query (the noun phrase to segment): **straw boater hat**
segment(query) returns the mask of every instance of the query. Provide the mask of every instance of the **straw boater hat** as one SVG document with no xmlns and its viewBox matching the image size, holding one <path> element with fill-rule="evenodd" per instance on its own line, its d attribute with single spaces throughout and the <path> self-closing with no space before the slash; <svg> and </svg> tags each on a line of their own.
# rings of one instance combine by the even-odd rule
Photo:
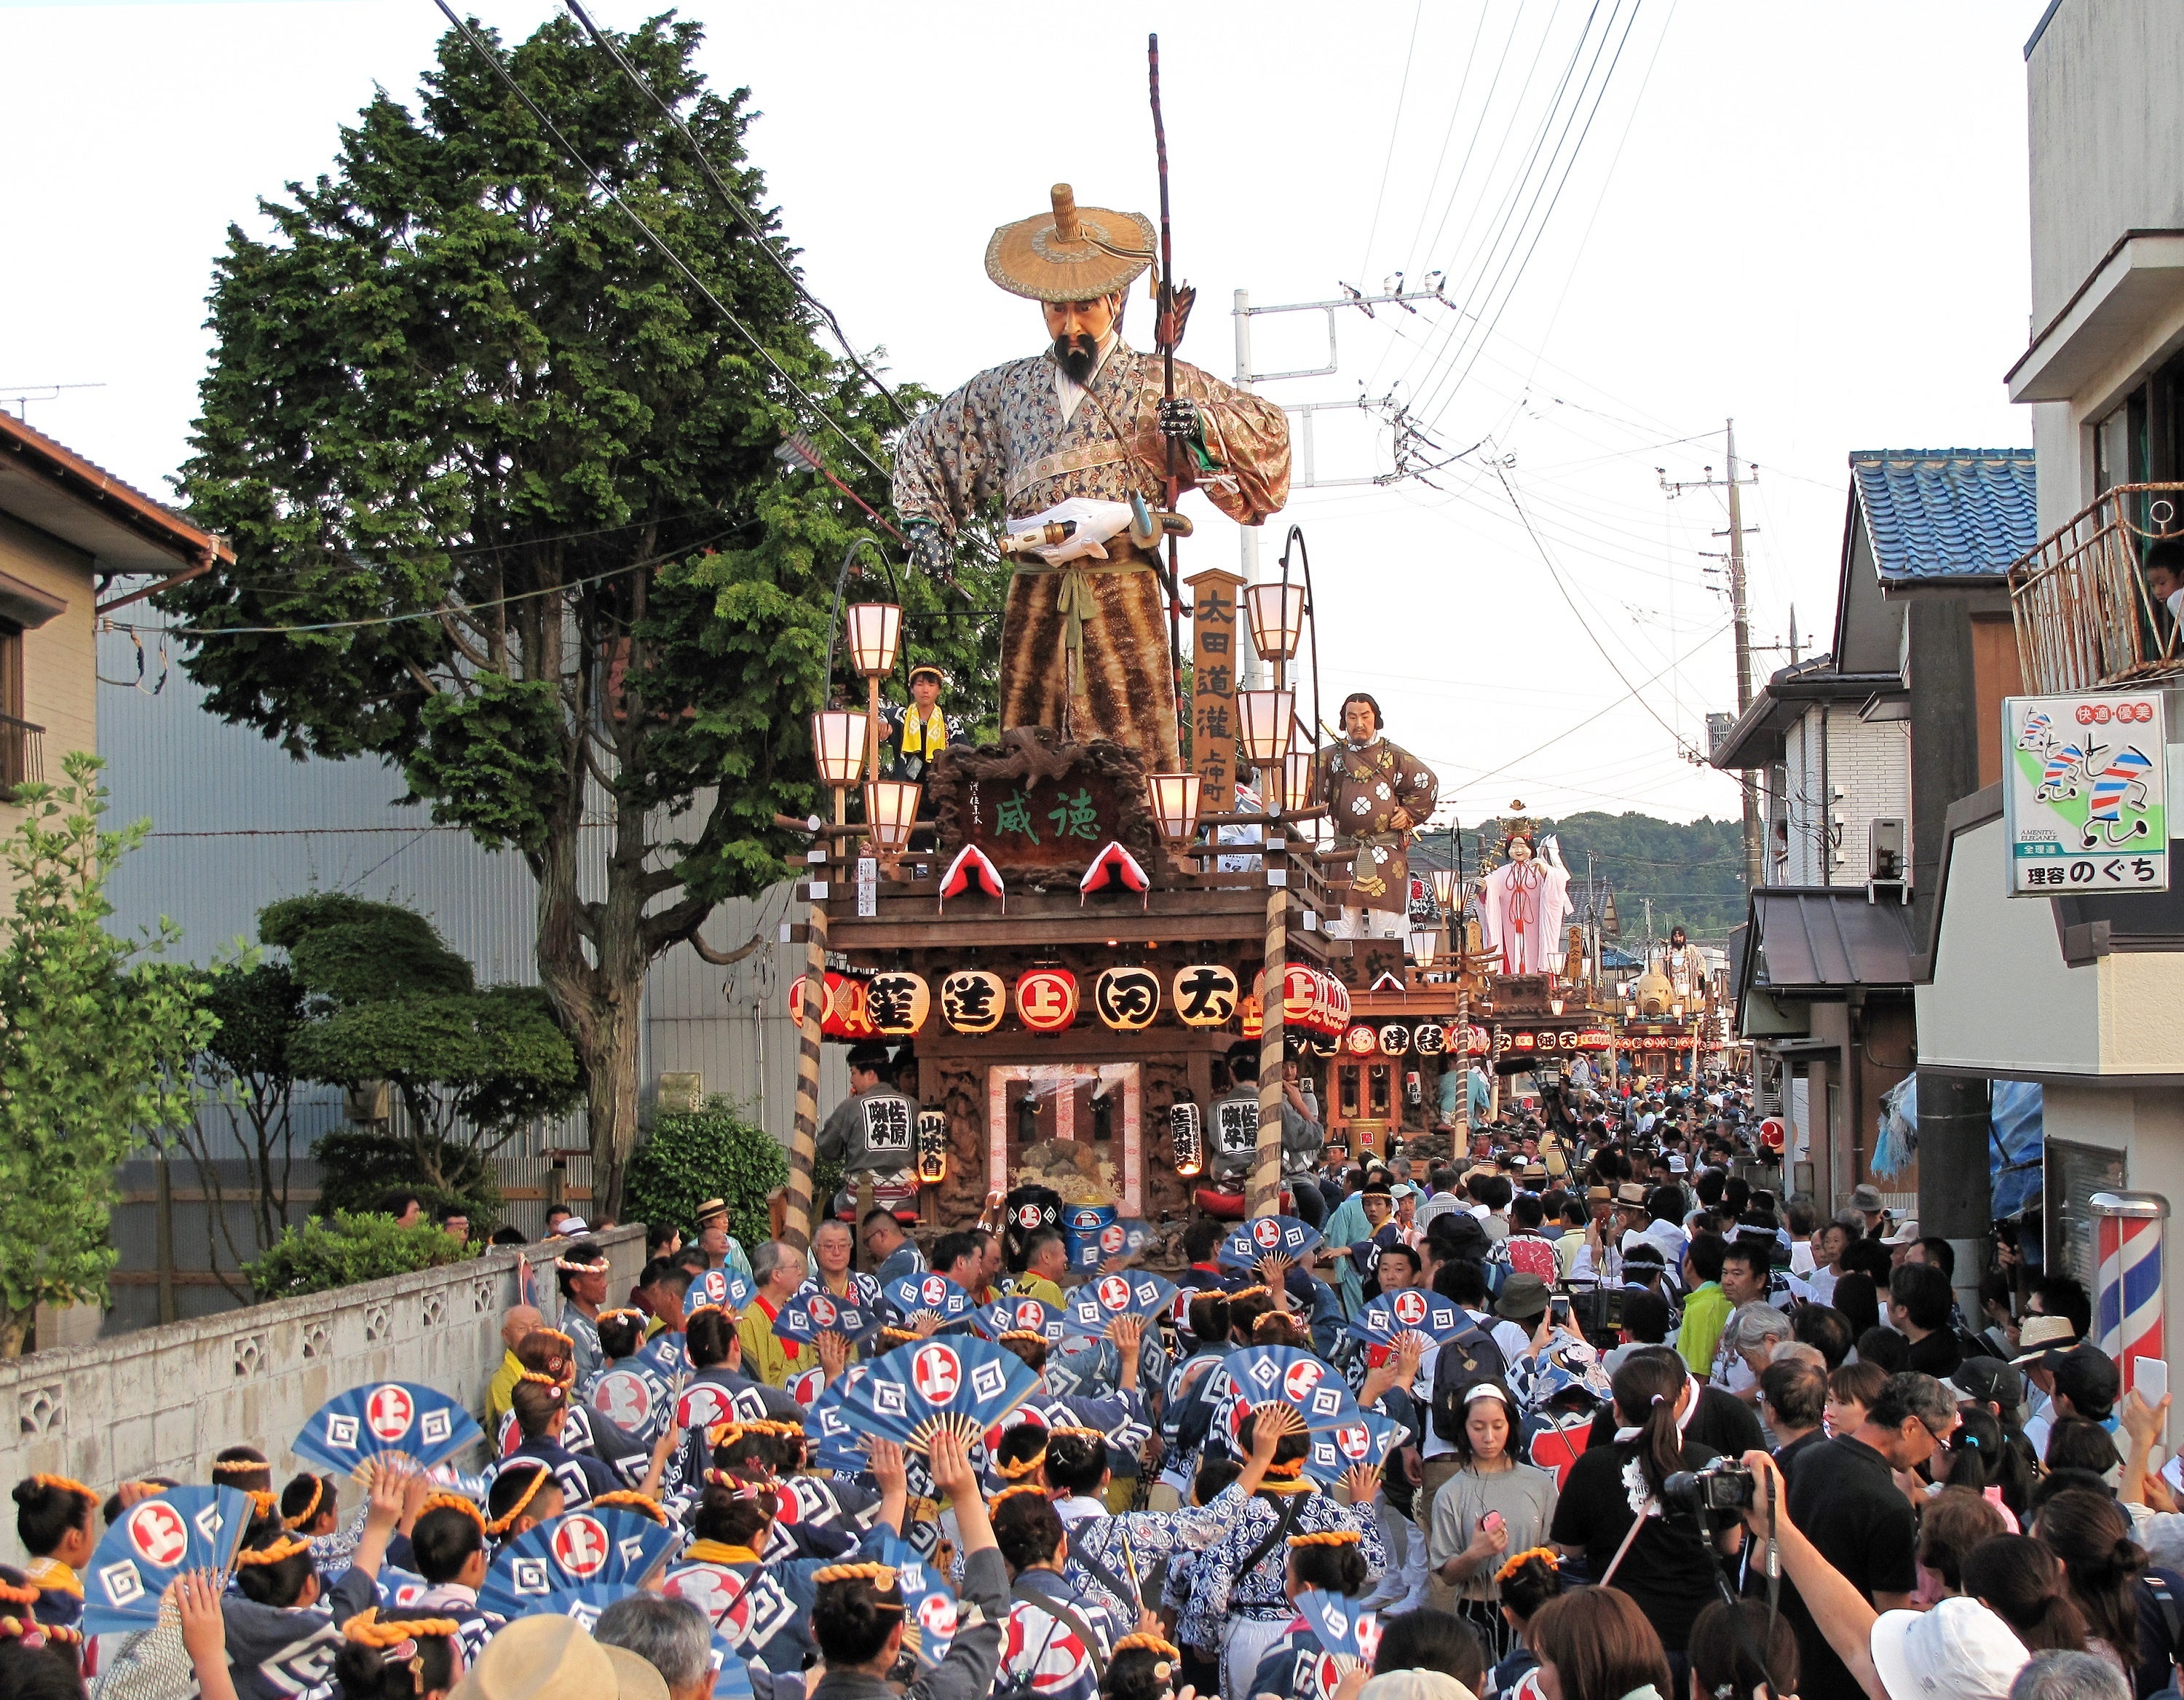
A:
<svg viewBox="0 0 2184 1700">
<path fill-rule="evenodd" d="M 997 228 L 985 253 L 985 270 L 993 282 L 1012 294 L 1051 303 L 1089 300 L 1126 289 L 1150 265 L 1154 252 L 1154 226 L 1143 215 L 1076 206 L 1071 185 L 1056 183 L 1051 190 L 1052 210 Z"/>
</svg>

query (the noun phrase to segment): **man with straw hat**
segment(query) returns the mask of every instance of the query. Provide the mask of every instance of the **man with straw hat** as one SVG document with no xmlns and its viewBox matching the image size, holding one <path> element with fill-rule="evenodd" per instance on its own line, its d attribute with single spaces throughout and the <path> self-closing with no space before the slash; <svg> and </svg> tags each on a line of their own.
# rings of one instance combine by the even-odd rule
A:
<svg viewBox="0 0 2184 1700">
<path fill-rule="evenodd" d="M 1073 742 L 1109 738 L 1138 752 L 1151 771 L 1173 771 L 1180 759 L 1164 599 L 1155 566 L 1160 539 L 1132 536 L 1134 495 L 1150 511 L 1166 507 L 1170 441 L 1181 486 L 1199 488 L 1227 516 L 1256 526 L 1285 504 L 1290 465 L 1286 420 L 1279 407 L 1178 360 L 1174 403 L 1165 402 L 1162 357 L 1133 349 L 1121 337 L 1127 291 L 1153 260 L 1155 229 L 1144 215 L 1077 205 L 1069 185 L 1055 185 L 1050 210 L 997 229 L 985 251 L 986 273 L 1001 289 L 1041 303 L 1050 348 L 979 374 L 911 426 L 897 454 L 893 497 L 909 528 L 913 559 L 935 571 L 945 568 L 957 532 L 996 506 L 1006 521 L 1016 568 L 1008 592 L 1001 652 L 1000 725 L 1054 727 Z"/>
</svg>

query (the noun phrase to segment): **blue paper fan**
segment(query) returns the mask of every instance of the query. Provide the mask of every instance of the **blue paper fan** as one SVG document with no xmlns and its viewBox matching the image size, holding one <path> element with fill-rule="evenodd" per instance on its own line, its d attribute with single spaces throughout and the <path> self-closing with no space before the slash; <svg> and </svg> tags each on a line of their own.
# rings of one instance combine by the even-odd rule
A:
<svg viewBox="0 0 2184 1700">
<path fill-rule="evenodd" d="M 1320 1232 L 1295 1218 L 1279 1215 L 1256 1217 L 1245 1223 L 1223 1242 L 1217 1260 L 1222 1268 L 1252 1271 L 1262 1258 L 1278 1253 L 1299 1260 L 1323 1241 Z"/>
<path fill-rule="evenodd" d="M 1319 1434 L 1335 1429 L 1359 1414 L 1356 1401 L 1337 1372 L 1315 1355 L 1298 1349 L 1268 1346 L 1252 1347 L 1234 1353 L 1212 1372 L 1208 1391 L 1225 1407 L 1229 1407 L 1228 1432 L 1237 1435 L 1250 1411 L 1262 1403 L 1279 1400 L 1291 1404 L 1302 1414 L 1308 1431 Z"/>
<path fill-rule="evenodd" d="M 1367 1305 L 1347 1326 L 1347 1334 L 1373 1345 L 1390 1346 L 1407 1334 L 1418 1333 L 1435 1345 L 1462 1331 L 1470 1320 L 1452 1301 L 1412 1289 L 1407 1289 L 1384 1296 Z"/>
<path fill-rule="evenodd" d="M 915 1637 L 915 1652 L 921 1664 L 928 1667 L 939 1663 L 952 1643 L 958 1625 L 957 1601 L 944 1575 L 920 1552 L 902 1538 L 890 1535 L 883 1537 L 881 1561 L 896 1569 L 906 1619 L 905 1642 Z"/>
<path fill-rule="evenodd" d="M 946 1428 L 961 1435 L 967 1447 L 1039 1388 L 1039 1379 L 1012 1352 L 994 1342 L 967 1335 L 938 1336 L 899 1346 L 871 1362 L 868 1374 L 846 1391 L 842 1408 L 844 1418 L 860 1432 L 878 1435 L 922 1453 L 934 1433 Z"/>
<path fill-rule="evenodd" d="M 365 1460 L 391 1455 L 407 1457 L 422 1469 L 432 1468 L 483 1438 L 478 1424 L 460 1404 L 436 1389 L 417 1384 L 389 1381 L 353 1388 L 327 1402 L 306 1424 L 290 1448 L 299 1459 L 338 1475 L 348 1474 Z"/>
<path fill-rule="evenodd" d="M 849 1364 L 841 1377 L 818 1395 L 806 1411 L 806 1428 L 813 1441 L 812 1466 L 852 1475 L 866 1469 L 868 1460 L 858 1446 L 859 1431 L 844 1408 L 846 1396 L 871 1373 L 867 1363 Z"/>
<path fill-rule="evenodd" d="M 1407 1441 L 1411 1433 L 1405 1425 L 1360 1407 L 1352 1419 L 1329 1430 L 1312 1434 L 1306 1456 L 1306 1474 L 1323 1484 L 1332 1483 L 1356 1465 L 1383 1467 L 1390 1452 Z"/>
<path fill-rule="evenodd" d="M 854 1345 L 876 1332 L 882 1323 L 878 1313 L 852 1305 L 822 1292 L 797 1296 L 782 1307 L 774 1321 L 773 1329 L 777 1338 L 801 1345 L 814 1344 L 822 1333 L 836 1333 Z"/>
<path fill-rule="evenodd" d="M 989 1337 L 996 1337 L 1007 1330 L 1038 1331 L 1051 1345 L 1060 1345 L 1065 1333 L 1066 1312 L 1038 1298 L 1027 1296 L 999 1299 L 978 1314 L 979 1325 Z"/>
<path fill-rule="evenodd" d="M 1098 1235 L 1098 1251 L 1102 1262 L 1118 1257 L 1127 1258 L 1137 1256 L 1153 1235 L 1154 1231 L 1150 1224 L 1140 1218 L 1123 1218 L 1101 1227 Z"/>
<path fill-rule="evenodd" d="M 1381 1627 L 1375 1614 L 1360 1609 L 1351 1598 L 1319 1589 L 1308 1589 L 1299 1594 L 1295 1603 L 1329 1658 L 1347 1663 L 1343 1669 L 1372 1669 L 1380 1641 Z"/>
<path fill-rule="evenodd" d="M 897 1317 L 906 1323 L 927 1314 L 937 1316 L 944 1326 L 974 1314 L 975 1304 L 965 1289 L 945 1276 L 929 1272 L 921 1276 L 905 1277 L 889 1285 L 885 1290 L 886 1302 Z"/>
<path fill-rule="evenodd" d="M 602 1585 L 638 1586 L 674 1544 L 673 1531 L 638 1513 L 621 1509 L 586 1508 L 538 1525 L 504 1545 L 496 1553 L 477 1601 L 482 1609 L 511 1618 L 536 1611 L 549 1597 Z"/>
<path fill-rule="evenodd" d="M 1172 1283 L 1148 1272 L 1112 1273 L 1088 1280 L 1078 1289 L 1067 1309 L 1068 1322 L 1075 1330 L 1095 1338 L 1102 1335 L 1112 1322 L 1123 1315 L 1156 1316 L 1171 1302 L 1176 1290 Z"/>
<path fill-rule="evenodd" d="M 181 1571 L 203 1569 L 222 1573 L 230 1566 L 255 1513 L 250 1497 L 233 1488 L 179 1485 L 139 1502 L 105 1531 L 82 1575 L 84 1606 L 81 1627 L 86 1636 L 140 1630 L 157 1623 L 162 1594 Z"/>
<path fill-rule="evenodd" d="M 691 1366 L 683 1348 L 684 1338 L 681 1332 L 670 1330 L 661 1332 L 634 1355 L 634 1362 L 645 1367 L 671 1384 L 677 1377 L 689 1373 Z"/>
<path fill-rule="evenodd" d="M 715 1305 L 738 1317 L 749 1307 L 756 1296 L 756 1287 L 749 1279 L 733 1268 L 717 1268 L 706 1271 L 692 1283 L 686 1302 L 686 1313 L 708 1304 Z"/>
</svg>

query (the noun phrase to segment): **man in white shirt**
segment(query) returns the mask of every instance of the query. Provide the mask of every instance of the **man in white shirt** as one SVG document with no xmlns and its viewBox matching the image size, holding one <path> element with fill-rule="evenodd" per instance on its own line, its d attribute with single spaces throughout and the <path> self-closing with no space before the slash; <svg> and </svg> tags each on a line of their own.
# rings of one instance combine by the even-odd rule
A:
<svg viewBox="0 0 2184 1700">
<path fill-rule="evenodd" d="M 1672 1186 L 1654 1187 L 1645 1197 L 1648 1219 L 1643 1227 L 1629 1229 L 1623 1236 L 1620 1248 L 1627 1253 L 1632 1246 L 1641 1241 L 1654 1245 L 1662 1253 L 1665 1265 L 1673 1269 L 1680 1264 L 1689 1239 L 1679 1222 L 1683 1206 L 1682 1190 Z"/>
</svg>

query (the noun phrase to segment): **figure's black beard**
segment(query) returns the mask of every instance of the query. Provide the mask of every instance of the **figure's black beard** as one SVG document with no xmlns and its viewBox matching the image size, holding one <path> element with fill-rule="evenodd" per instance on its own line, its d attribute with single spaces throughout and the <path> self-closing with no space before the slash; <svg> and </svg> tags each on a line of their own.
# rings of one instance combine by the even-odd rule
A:
<svg viewBox="0 0 2184 1700">
<path fill-rule="evenodd" d="M 1054 355 L 1072 380 L 1080 385 L 1087 384 L 1096 367 L 1099 355 L 1097 340 L 1089 335 L 1080 333 L 1073 336 L 1066 334 L 1056 337 L 1054 346 Z"/>
</svg>

